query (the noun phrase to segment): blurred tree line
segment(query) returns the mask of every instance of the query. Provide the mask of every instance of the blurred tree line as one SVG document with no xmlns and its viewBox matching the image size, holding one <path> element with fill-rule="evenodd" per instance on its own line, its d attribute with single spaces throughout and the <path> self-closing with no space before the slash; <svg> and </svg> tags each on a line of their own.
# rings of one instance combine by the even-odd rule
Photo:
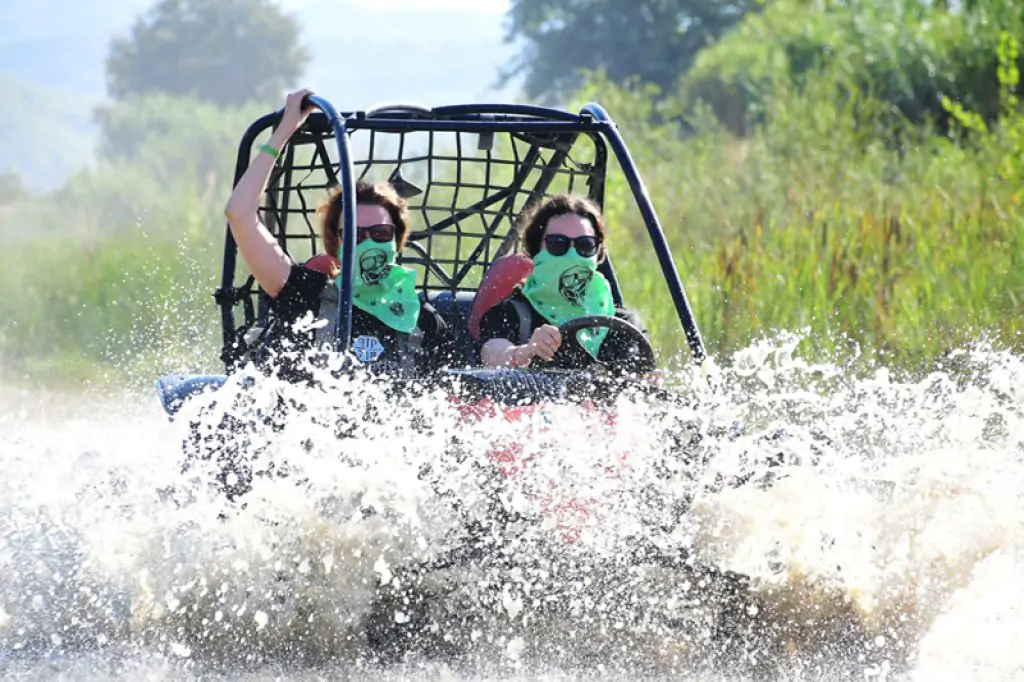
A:
<svg viewBox="0 0 1024 682">
<path fill-rule="evenodd" d="M 893 114 L 917 124 L 935 124 L 946 133 L 953 117 L 946 103 L 957 103 L 991 123 L 1001 113 L 997 55 L 1001 33 L 1024 38 L 1024 5 L 1012 0 L 900 0 L 882 3 L 872 0 L 512 0 L 506 19 L 507 38 L 523 47 L 501 78 L 522 77 L 528 98 L 563 103 L 597 74 L 618 85 L 644 83 L 645 92 L 665 103 L 658 114 L 687 122 L 704 108 L 735 134 L 744 135 L 762 119 L 770 98 L 803 84 L 811 74 L 829 71 L 892 108 Z M 145 155 L 164 168 L 175 156 L 204 171 L 223 166 L 222 156 L 240 133 L 236 116 L 218 116 L 217 111 L 277 107 L 284 91 L 299 82 L 309 60 L 296 21 L 271 0 L 162 0 L 138 19 L 127 36 L 113 39 L 106 67 L 112 103 L 96 111 L 101 130 L 101 155 L 109 160 Z M 168 140 L 171 129 L 185 136 L 184 144 Z"/>
<path fill-rule="evenodd" d="M 529 95 L 555 101 L 583 84 L 589 72 L 602 71 L 615 84 L 638 81 L 658 86 L 661 97 L 675 97 L 683 113 L 692 112 L 699 102 L 710 106 L 716 117 L 740 135 L 763 116 L 767 100 L 783 86 L 803 83 L 809 75 L 826 69 L 840 72 L 914 123 L 934 122 L 946 130 L 950 117 L 942 98 L 963 104 L 990 122 L 999 114 L 998 48 L 1001 32 L 1023 37 L 1024 5 L 1014 0 L 726 0 L 513 0 L 507 20 L 507 39 L 525 45 L 504 76 L 522 75 Z"/>
</svg>

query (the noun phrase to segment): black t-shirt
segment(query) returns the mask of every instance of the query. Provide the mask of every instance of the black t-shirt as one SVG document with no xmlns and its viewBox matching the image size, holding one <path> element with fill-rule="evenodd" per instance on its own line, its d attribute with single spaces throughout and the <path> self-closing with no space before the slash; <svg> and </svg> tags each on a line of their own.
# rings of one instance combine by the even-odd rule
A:
<svg viewBox="0 0 1024 682">
<path fill-rule="evenodd" d="M 274 330 L 268 335 L 267 345 L 274 350 L 291 349 L 304 350 L 313 347 L 316 335 L 311 331 L 297 329 L 294 324 L 310 312 L 314 318 L 320 316 L 321 294 L 332 280 L 325 273 L 298 265 L 293 265 L 286 283 L 270 304 L 276 315 Z M 417 325 L 422 335 L 419 352 L 415 354 L 416 369 L 421 372 L 434 372 L 450 361 L 453 341 L 451 331 L 439 313 L 428 303 L 422 303 Z M 400 363 L 403 342 L 408 341 L 409 335 L 391 328 L 377 318 L 357 307 L 352 308 L 352 340 L 362 336 L 375 338 L 385 349 L 373 363 L 385 366 Z"/>
<path fill-rule="evenodd" d="M 520 334 L 521 326 L 520 317 L 513 300 L 521 301 L 530 312 L 529 333 L 545 324 L 550 324 L 529 302 L 518 289 L 512 296 L 494 307 L 482 317 L 480 327 L 481 333 L 480 338 L 481 346 L 491 340 L 497 338 L 507 339 L 517 346 L 521 344 Z M 635 344 L 622 334 L 611 329 L 599 348 L 597 360 L 614 363 L 621 359 L 638 356 Z M 572 368 L 581 368 L 593 360 L 588 353 L 585 358 L 563 355 L 552 360 L 553 366 L 565 369 Z M 616 307 L 615 316 L 635 326 L 642 331 L 645 336 L 650 336 L 638 314 L 633 311 Z M 626 371 L 631 371 L 627 364 Z"/>
</svg>

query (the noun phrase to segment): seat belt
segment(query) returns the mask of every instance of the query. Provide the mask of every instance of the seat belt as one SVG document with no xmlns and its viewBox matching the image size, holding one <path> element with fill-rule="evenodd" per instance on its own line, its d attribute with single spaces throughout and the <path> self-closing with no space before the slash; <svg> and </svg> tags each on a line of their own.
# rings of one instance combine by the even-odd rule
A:
<svg viewBox="0 0 1024 682">
<path fill-rule="evenodd" d="M 532 325 L 533 320 L 532 309 L 526 301 L 517 297 L 513 297 L 507 300 L 512 304 L 518 315 L 520 324 L 519 333 L 519 345 L 523 345 L 529 342 L 533 330 Z"/>
</svg>

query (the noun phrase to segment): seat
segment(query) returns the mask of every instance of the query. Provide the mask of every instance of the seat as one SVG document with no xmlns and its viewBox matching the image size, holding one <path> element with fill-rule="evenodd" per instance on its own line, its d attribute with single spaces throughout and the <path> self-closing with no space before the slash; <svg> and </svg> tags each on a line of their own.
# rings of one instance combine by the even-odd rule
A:
<svg viewBox="0 0 1024 682">
<path fill-rule="evenodd" d="M 455 292 L 444 290 L 436 291 L 420 292 L 420 298 L 434 306 L 443 317 L 455 334 L 455 360 L 453 367 L 474 367 L 479 365 L 479 346 L 476 340 L 468 331 L 468 323 L 472 310 L 475 297 L 475 293 L 470 291 L 461 291 Z"/>
</svg>

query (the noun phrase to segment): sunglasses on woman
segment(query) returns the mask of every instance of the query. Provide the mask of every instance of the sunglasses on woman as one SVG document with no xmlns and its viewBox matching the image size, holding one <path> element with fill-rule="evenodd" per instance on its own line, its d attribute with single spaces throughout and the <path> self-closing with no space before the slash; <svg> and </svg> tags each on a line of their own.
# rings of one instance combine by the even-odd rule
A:
<svg viewBox="0 0 1024 682">
<path fill-rule="evenodd" d="M 391 224 L 379 224 L 368 226 L 361 226 L 357 227 L 357 237 L 356 242 L 359 243 L 363 241 L 368 237 L 377 243 L 386 243 L 394 239 L 395 233 L 395 226 Z"/>
<path fill-rule="evenodd" d="M 554 256 L 561 256 L 566 254 L 571 246 L 575 246 L 577 253 L 582 257 L 588 258 L 594 256 L 597 252 L 600 246 L 601 242 L 599 238 L 595 236 L 584 236 L 573 238 L 559 234 L 553 234 L 544 236 L 544 243 L 548 251 Z"/>
</svg>

